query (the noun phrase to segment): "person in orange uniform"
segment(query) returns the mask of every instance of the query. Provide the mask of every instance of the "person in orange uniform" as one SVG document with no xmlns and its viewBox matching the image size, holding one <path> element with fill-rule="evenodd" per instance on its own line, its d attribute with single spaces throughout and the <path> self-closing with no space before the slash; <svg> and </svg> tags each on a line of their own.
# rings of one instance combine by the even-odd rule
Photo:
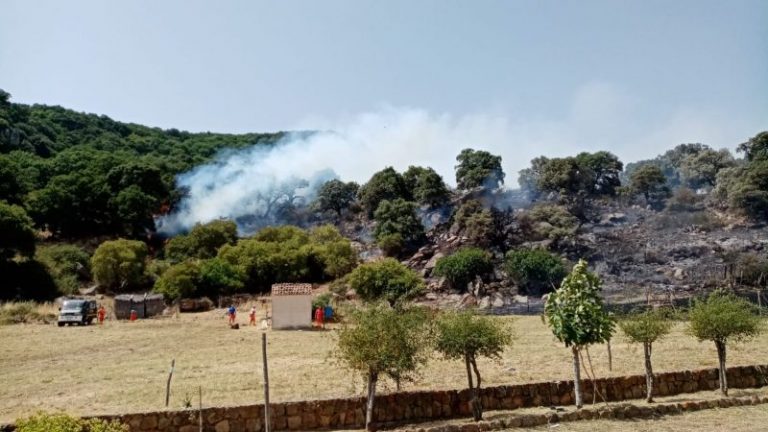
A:
<svg viewBox="0 0 768 432">
<path fill-rule="evenodd" d="M 97 318 L 100 326 L 101 325 L 102 325 L 104 321 L 106 315 L 106 311 L 103 305 L 100 305 L 100 306 L 97 312 Z"/>
<path fill-rule="evenodd" d="M 315 311 L 314 318 L 315 316 L 315 322 L 318 327 L 323 328 L 324 328 L 324 313 L 322 308 L 318 307 Z"/>
<path fill-rule="evenodd" d="M 249 325 L 254 326 L 256 326 L 256 306 L 252 306 L 249 313 Z"/>
</svg>

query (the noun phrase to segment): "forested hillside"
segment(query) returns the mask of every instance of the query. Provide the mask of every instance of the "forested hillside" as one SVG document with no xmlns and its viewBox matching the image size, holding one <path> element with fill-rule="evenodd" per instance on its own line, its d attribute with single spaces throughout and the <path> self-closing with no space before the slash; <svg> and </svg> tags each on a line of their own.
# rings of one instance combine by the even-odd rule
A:
<svg viewBox="0 0 768 432">
<path fill-rule="evenodd" d="M 209 160 L 220 149 L 275 143 L 283 134 L 241 134 L 191 133 L 174 129 L 165 130 L 115 121 L 106 116 L 80 113 L 57 106 L 27 105 L 11 102 L 9 93 L 0 90 L 0 200 L 23 206 L 38 227 L 57 237 L 78 238 L 101 235 L 141 237 L 154 229 L 153 216 L 168 208 L 180 195 L 173 182 L 176 175 Z"/>
<path fill-rule="evenodd" d="M 211 160 L 219 150 L 275 144 L 284 133 L 232 135 L 165 130 L 118 122 L 105 117 L 54 107 L 11 103 L 9 93 L 0 94 L 0 299 L 48 299 L 93 285 L 112 293 L 155 290 L 171 301 L 187 297 L 215 297 L 242 292 L 263 292 L 276 282 L 332 282 L 336 294 L 358 291 L 355 287 L 360 280 L 381 280 L 382 293 L 357 292 L 364 296 L 422 295 L 460 295 L 462 303 L 482 302 L 506 305 L 519 294 L 538 296 L 553 289 L 576 260 L 588 259 L 614 291 L 630 291 L 709 288 L 725 282 L 759 288 L 768 285 L 768 264 L 765 222 L 768 217 L 768 132 L 760 132 L 736 146 L 743 157 L 699 143 L 678 145 L 653 159 L 625 164 L 609 151 L 584 152 L 568 157 L 536 157 L 518 176 L 519 189 L 505 188 L 501 156 L 467 147 L 456 156 L 454 189 L 431 167 L 411 166 L 403 172 L 384 166 L 362 185 L 342 179 L 327 180 L 306 196 L 307 179 L 294 178 L 269 190 L 242 195 L 265 203 L 265 212 L 227 220 L 204 220 L 169 240 L 154 237 L 156 216 L 169 212 L 187 193 L 176 185 L 175 176 Z M 242 225 L 270 214 L 252 236 L 243 237 Z"/>
</svg>

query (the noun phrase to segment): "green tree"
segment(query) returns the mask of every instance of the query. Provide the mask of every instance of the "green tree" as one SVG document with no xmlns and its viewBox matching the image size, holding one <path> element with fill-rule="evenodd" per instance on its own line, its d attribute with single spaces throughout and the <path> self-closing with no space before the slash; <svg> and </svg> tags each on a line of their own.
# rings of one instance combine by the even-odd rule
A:
<svg viewBox="0 0 768 432">
<path fill-rule="evenodd" d="M 387 258 L 382 260 L 361 264 L 346 277 L 349 284 L 361 299 L 367 302 L 374 302 L 382 300 L 388 302 L 390 306 L 400 305 L 404 302 L 419 295 L 424 290 L 424 283 L 421 277 L 414 271 L 392 258 Z"/>
<path fill-rule="evenodd" d="M 0 241 L 0 260 L 9 260 L 18 254 L 23 257 L 30 258 L 34 255 L 36 236 L 32 221 L 22 207 L 16 205 L 8 204 L 4 201 L 0 201 Z"/>
<path fill-rule="evenodd" d="M 741 144 L 737 147 L 737 151 L 744 153 L 746 160 L 750 162 L 760 160 L 768 160 L 768 131 L 763 131 L 751 138 L 746 142 Z"/>
<path fill-rule="evenodd" d="M 649 403 L 653 402 L 653 394 L 654 378 L 651 360 L 652 350 L 653 343 L 663 338 L 670 332 L 672 324 L 664 315 L 660 310 L 649 310 L 642 313 L 631 315 L 620 321 L 619 326 L 629 342 L 643 345 L 646 380 L 646 399 Z"/>
<path fill-rule="evenodd" d="M 450 255 L 440 258 L 437 262 L 433 273 L 438 276 L 445 277 L 453 287 L 463 291 L 467 288 L 467 284 L 479 276 L 485 275 L 493 270 L 493 265 L 491 259 L 490 254 L 480 249 L 474 248 L 463 248 Z"/>
<path fill-rule="evenodd" d="M 481 356 L 499 360 L 504 350 L 512 341 L 512 331 L 501 322 L 490 317 L 477 315 L 471 311 L 462 312 L 447 312 L 440 315 L 436 324 L 436 349 L 448 359 L 455 360 L 463 360 L 465 364 L 469 388 L 472 393 L 470 404 L 475 422 L 481 420 L 483 410 L 480 396 L 481 376 L 477 364 L 477 358 Z"/>
<path fill-rule="evenodd" d="M 760 333 L 762 329 L 762 323 L 760 319 L 754 312 L 755 307 L 746 300 L 724 291 L 715 291 L 707 297 L 694 302 L 689 315 L 689 333 L 701 341 L 708 340 L 714 342 L 717 350 L 719 365 L 719 380 L 721 393 L 727 396 L 728 390 L 726 360 L 726 352 L 728 343 L 743 341 Z"/>
<path fill-rule="evenodd" d="M 666 185 L 666 178 L 659 167 L 651 164 L 647 164 L 640 167 L 632 174 L 630 182 L 631 189 L 636 193 L 642 194 L 648 203 L 657 202 L 667 196 L 669 190 Z"/>
<path fill-rule="evenodd" d="M 397 233 L 393 233 L 391 234 L 385 234 L 380 236 L 376 241 L 376 243 L 380 249 L 381 249 L 385 256 L 390 257 L 396 257 L 402 253 L 405 246 L 405 242 L 401 234 Z"/>
<path fill-rule="evenodd" d="M 355 202 L 358 191 L 360 187 L 356 182 L 344 182 L 335 178 L 323 184 L 317 192 L 317 197 L 314 202 L 314 207 L 321 211 L 334 211 L 340 219 L 342 216 L 342 212 Z"/>
<path fill-rule="evenodd" d="M 376 226 L 374 230 L 374 236 L 378 239 L 384 236 L 392 234 L 400 234 L 405 242 L 419 242 L 424 236 L 424 228 L 416 213 L 417 207 L 415 203 L 399 199 L 393 201 L 385 200 L 380 203 L 374 215 Z"/>
<path fill-rule="evenodd" d="M 198 291 L 198 287 L 200 276 L 200 266 L 198 262 L 190 260 L 173 265 L 165 271 L 155 283 L 153 289 L 156 292 L 162 294 L 168 300 L 174 301 L 183 298 L 195 297 Z"/>
<path fill-rule="evenodd" d="M 244 287 L 245 275 L 242 269 L 227 262 L 219 258 L 214 258 L 201 261 L 199 268 L 199 278 L 197 296 L 203 295 L 215 298 L 224 295 L 230 295 L 239 291 Z"/>
<path fill-rule="evenodd" d="M 431 168 L 427 168 L 414 166 L 410 166 L 403 175 L 406 186 L 412 193 L 413 199 L 420 204 L 432 207 L 439 207 L 447 203 L 450 198 L 450 193 L 441 176 Z"/>
<path fill-rule="evenodd" d="M 589 180 L 587 185 L 589 194 L 594 195 L 615 195 L 617 188 L 621 186 L 620 175 L 623 169 L 623 164 L 618 157 L 607 151 L 599 151 L 594 153 L 590 153 L 584 152 L 577 155 L 575 159 L 581 169 L 589 174 Z"/>
<path fill-rule="evenodd" d="M 352 311 L 338 333 L 336 357 L 350 369 L 361 372 L 366 380 L 368 386 L 366 405 L 366 430 L 374 430 L 373 417 L 377 384 L 381 377 L 387 376 L 397 381 L 410 379 L 428 359 L 428 345 L 427 317 L 424 311 L 411 308 L 396 311 L 382 304 Z"/>
<path fill-rule="evenodd" d="M 737 164 L 728 149 L 724 149 L 717 151 L 710 149 L 706 149 L 684 159 L 681 165 L 680 170 L 683 177 L 690 187 L 698 187 L 702 185 L 713 187 L 716 185 L 717 174 L 723 169 L 733 167 Z"/>
<path fill-rule="evenodd" d="M 141 287 L 146 282 L 145 269 L 148 252 L 147 247 L 143 242 L 123 239 L 111 241 L 105 241 L 96 249 L 91 259 L 91 267 L 95 281 L 100 285 L 114 291 L 125 291 Z"/>
<path fill-rule="evenodd" d="M 362 206 L 366 211 L 370 218 L 378 208 L 380 203 L 385 200 L 392 201 L 398 199 L 410 200 L 412 196 L 406 185 L 405 181 L 401 175 L 391 167 L 388 167 L 383 170 L 375 173 L 369 181 L 358 190 L 358 197 Z"/>
<path fill-rule="evenodd" d="M 538 294 L 550 292 L 556 288 L 567 274 L 566 269 L 561 258 L 543 249 L 521 249 L 509 251 L 505 256 L 505 270 L 518 286 L 521 292 L 528 294 Z"/>
<path fill-rule="evenodd" d="M 611 315 L 604 309 L 602 300 L 600 296 L 601 280 L 596 274 L 588 271 L 586 261 L 580 260 L 565 279 L 557 290 L 547 295 L 544 311 L 547 322 L 556 338 L 570 348 L 573 356 L 575 401 L 577 408 L 583 407 L 580 377 L 580 353 L 583 348 L 593 344 L 604 343 L 610 340 L 614 330 L 614 321 Z"/>
<path fill-rule="evenodd" d="M 585 167 L 582 167 L 577 159 L 572 157 L 556 158 L 550 159 L 544 164 L 540 168 L 539 176 L 537 184 L 538 189 L 545 192 L 553 192 L 565 195 L 572 195 L 581 192 L 587 193 L 592 190 L 594 183 L 594 174 Z"/>
<path fill-rule="evenodd" d="M 90 275 L 90 257 L 87 252 L 75 245 L 65 244 L 58 244 L 38 248 L 35 256 L 37 260 L 46 266 L 49 272 L 53 277 L 60 292 L 67 294 L 76 294 L 80 286 L 80 282 L 88 279 Z"/>
<path fill-rule="evenodd" d="M 502 158 L 482 150 L 474 150 L 469 148 L 461 151 L 457 158 L 458 164 L 455 168 L 456 172 L 456 181 L 459 189 L 470 189 L 481 186 L 490 189 L 496 188 L 504 183 L 505 174 L 501 166 Z"/>
<path fill-rule="evenodd" d="M 165 247 L 165 253 L 167 258 L 175 262 L 183 261 L 189 258 L 194 258 L 205 259 L 214 257 L 220 248 L 226 244 L 234 245 L 237 240 L 237 226 L 234 221 L 226 220 L 215 220 L 204 224 L 196 224 L 188 234 L 177 236 L 168 241 Z"/>
</svg>

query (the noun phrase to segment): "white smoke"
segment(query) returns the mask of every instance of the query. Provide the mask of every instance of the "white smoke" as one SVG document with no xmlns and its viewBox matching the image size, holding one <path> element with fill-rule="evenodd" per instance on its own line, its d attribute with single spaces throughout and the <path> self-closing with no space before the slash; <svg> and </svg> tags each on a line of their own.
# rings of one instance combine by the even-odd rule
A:
<svg viewBox="0 0 768 432">
<path fill-rule="evenodd" d="M 263 197 L 272 196 L 276 190 L 299 179 L 308 180 L 308 185 L 299 192 L 308 202 L 317 186 L 334 176 L 363 184 L 377 171 L 390 166 L 401 172 L 411 165 L 430 166 L 440 173 L 449 185 L 455 184 L 454 169 L 456 155 L 464 148 L 489 151 L 502 157 L 506 186 L 516 187 L 518 171 L 528 166 L 531 159 L 541 155 L 552 157 L 572 155 L 582 151 L 608 150 L 620 157 L 625 163 L 642 158 L 651 158 L 682 142 L 701 142 L 717 148 L 731 146 L 754 134 L 753 130 L 734 124 L 718 125 L 710 113 L 684 109 L 641 130 L 637 117 L 651 105 L 608 84 L 589 83 L 574 94 L 562 119 L 527 119 L 525 115 L 493 114 L 463 115 L 433 114 L 421 109 L 401 108 L 386 108 L 373 112 L 352 116 L 343 121 L 325 122 L 314 119 L 296 130 L 325 130 L 311 134 L 291 134 L 272 147 L 256 145 L 248 149 L 222 152 L 212 163 L 198 167 L 177 177 L 177 183 L 189 192 L 174 213 L 157 221 L 160 231 L 168 234 L 186 230 L 196 223 L 221 218 L 239 220 L 262 216 L 267 211 Z"/>
</svg>

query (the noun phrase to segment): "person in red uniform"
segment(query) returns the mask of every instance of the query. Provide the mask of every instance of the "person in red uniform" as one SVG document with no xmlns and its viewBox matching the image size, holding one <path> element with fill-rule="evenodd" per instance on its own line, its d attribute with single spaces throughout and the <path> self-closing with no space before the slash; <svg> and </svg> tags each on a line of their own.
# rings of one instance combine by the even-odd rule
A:
<svg viewBox="0 0 768 432">
<path fill-rule="evenodd" d="M 249 325 L 254 326 L 256 326 L 256 306 L 252 306 L 249 313 Z"/>
<path fill-rule="evenodd" d="M 316 325 L 321 328 L 324 328 L 324 313 L 322 308 L 320 307 L 319 307 L 315 310 L 315 314 L 314 314 Z"/>
<path fill-rule="evenodd" d="M 97 316 L 99 324 L 102 325 L 104 321 L 106 313 L 106 311 L 103 305 L 100 305 L 99 310 L 98 308 Z"/>
</svg>

